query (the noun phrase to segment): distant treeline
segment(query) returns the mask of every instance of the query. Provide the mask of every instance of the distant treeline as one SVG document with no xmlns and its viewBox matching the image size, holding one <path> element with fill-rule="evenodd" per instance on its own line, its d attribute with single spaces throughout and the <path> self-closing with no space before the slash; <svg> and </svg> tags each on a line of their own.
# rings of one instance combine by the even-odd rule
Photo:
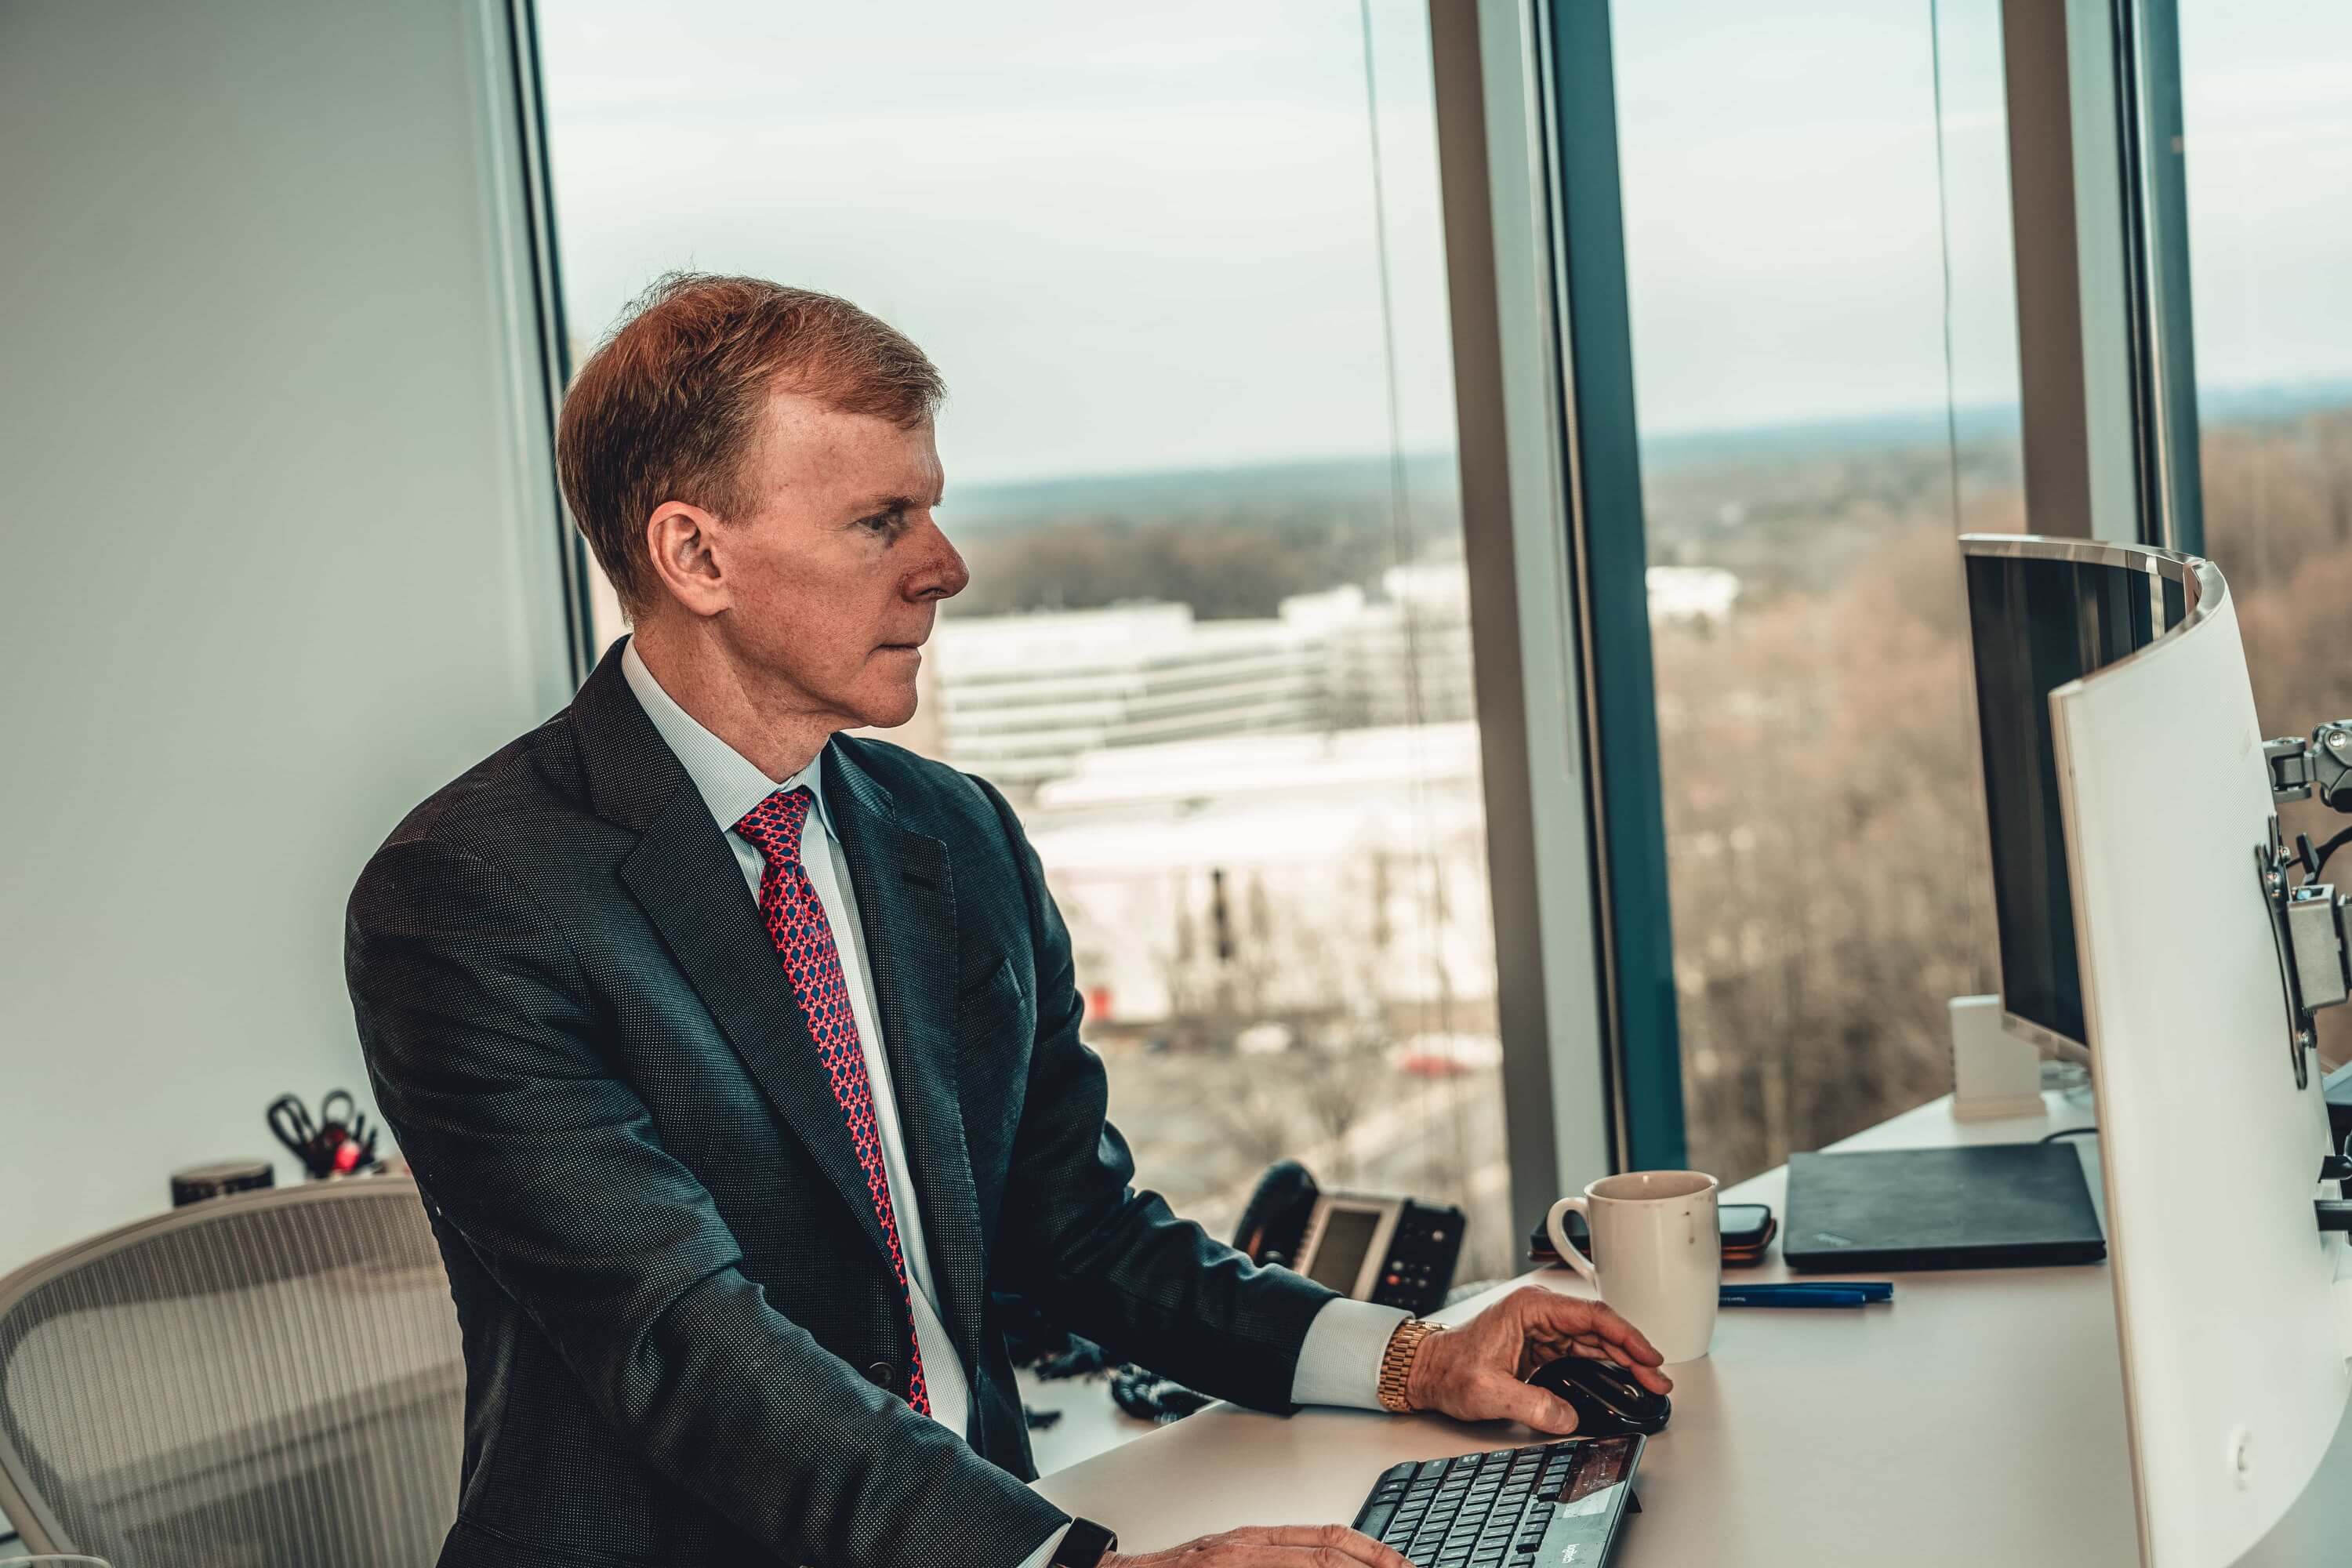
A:
<svg viewBox="0 0 2352 1568">
<path fill-rule="evenodd" d="M 1273 616 L 1284 597 L 1348 584 L 1374 585 L 1383 570 L 1402 561 L 1459 552 L 1458 485 L 1450 461 L 1418 458 L 1405 468 L 1401 510 L 1394 476 L 1385 462 L 1364 461 L 1226 471 L 1081 479 L 981 489 L 969 498 L 952 497 L 942 519 L 972 568 L 972 582 L 953 607 L 961 616 L 1092 607 L 1141 600 L 1186 602 L 1203 619 Z"/>
<path fill-rule="evenodd" d="M 1374 588 L 1383 570 L 1406 561 L 1460 553 L 1459 479 L 1449 457 L 1409 458 L 1399 475 L 1384 458 L 1359 458 L 1245 468 L 1104 476 L 971 487 L 952 492 L 943 517 L 974 572 L 955 612 L 969 615 L 1088 608 L 1143 600 L 1186 602 L 1203 619 L 1272 616 L 1285 596 L 1350 584 Z M 1941 425 L 1919 418 L 1660 438 L 1645 445 L 1644 507 L 1648 552 L 1653 563 L 1719 564 L 1741 576 L 1744 604 L 1829 588 L 1883 541 L 1929 520 L 1951 526 L 1957 488 L 1960 530 L 2012 531 L 2022 527 L 2021 457 L 2011 411 L 1988 410 L 1959 419 L 1958 452 L 1945 444 Z M 2242 394 L 2209 399 L 2206 439 L 2228 458 L 2243 443 L 2328 441 L 2343 417 L 2308 405 L 2319 394 L 2306 387 L 2299 395 Z M 2223 479 L 2208 500 L 2225 536 L 2245 504 Z"/>
</svg>

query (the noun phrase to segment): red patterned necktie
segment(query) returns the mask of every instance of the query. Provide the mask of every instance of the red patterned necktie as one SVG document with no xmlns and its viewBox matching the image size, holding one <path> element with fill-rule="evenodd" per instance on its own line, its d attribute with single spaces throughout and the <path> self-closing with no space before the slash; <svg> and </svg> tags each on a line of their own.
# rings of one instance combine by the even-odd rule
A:
<svg viewBox="0 0 2352 1568">
<path fill-rule="evenodd" d="M 930 1415 L 919 1339 L 914 1333 L 911 1298 L 880 1142 L 860 1035 L 849 1004 L 843 963 L 823 906 L 801 860 L 802 830 L 814 801 L 807 787 L 775 791 L 737 824 L 734 831 L 761 850 L 765 865 L 758 899 L 761 913 L 847 1123 L 907 1310 L 911 1361 L 907 1404 L 919 1414 Z"/>
</svg>

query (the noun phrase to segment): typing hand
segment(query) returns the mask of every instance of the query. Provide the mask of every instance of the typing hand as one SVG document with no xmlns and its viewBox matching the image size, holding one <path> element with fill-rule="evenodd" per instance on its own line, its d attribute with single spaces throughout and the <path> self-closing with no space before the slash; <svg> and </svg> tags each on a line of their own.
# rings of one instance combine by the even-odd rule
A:
<svg viewBox="0 0 2352 1568">
<path fill-rule="evenodd" d="M 1097 1568 L 1344 1568 L 1360 1564 L 1366 1568 L 1413 1568 L 1406 1558 L 1366 1536 L 1339 1525 L 1315 1527 L 1248 1527 L 1201 1538 L 1161 1552 L 1137 1554 L 1113 1553 L 1103 1556 Z"/>
<path fill-rule="evenodd" d="M 1640 1331 L 1605 1305 L 1530 1286 L 1517 1289 L 1461 1326 L 1433 1335 L 1420 1344 L 1408 1375 L 1405 1396 L 1412 1408 L 1435 1411 L 1466 1421 L 1513 1418 L 1538 1431 L 1558 1435 L 1573 1432 L 1577 1419 L 1573 1407 L 1559 1397 L 1529 1385 L 1525 1380 L 1536 1368 L 1566 1354 L 1612 1361 L 1628 1369 L 1642 1384 L 1661 1394 L 1671 1391 L 1672 1382 L 1657 1370 L 1662 1357 Z"/>
</svg>

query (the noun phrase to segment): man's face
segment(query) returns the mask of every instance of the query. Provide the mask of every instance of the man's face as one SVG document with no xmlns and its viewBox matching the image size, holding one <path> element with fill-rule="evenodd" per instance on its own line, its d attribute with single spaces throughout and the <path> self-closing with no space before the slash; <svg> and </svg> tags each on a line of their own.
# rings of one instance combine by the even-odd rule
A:
<svg viewBox="0 0 2352 1568">
<path fill-rule="evenodd" d="M 721 557 L 730 605 L 717 622 L 741 661 L 772 684 L 761 700 L 836 719 L 844 727 L 899 725 L 914 714 L 920 646 L 931 634 L 937 601 L 960 592 L 970 580 L 965 563 L 933 521 L 944 479 L 930 425 L 906 430 L 883 418 L 840 412 L 809 397 L 785 392 L 773 396 L 743 471 L 745 507 L 717 529 L 711 549 Z"/>
</svg>

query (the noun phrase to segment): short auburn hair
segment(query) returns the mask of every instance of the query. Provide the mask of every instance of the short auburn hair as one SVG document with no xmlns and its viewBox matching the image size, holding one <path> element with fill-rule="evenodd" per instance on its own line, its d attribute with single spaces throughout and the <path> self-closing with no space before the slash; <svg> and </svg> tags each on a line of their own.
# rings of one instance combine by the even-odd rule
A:
<svg viewBox="0 0 2352 1568">
<path fill-rule="evenodd" d="M 839 297 L 751 278 L 675 272 L 656 281 L 574 375 L 559 416 L 556 443 L 559 477 L 567 503 L 626 612 L 634 616 L 649 605 L 655 587 L 644 530 L 656 506 L 684 500 L 729 520 L 751 506 L 741 470 L 771 395 L 782 390 L 814 396 L 840 411 L 883 417 L 910 430 L 931 420 L 945 393 L 940 374 L 918 347 L 898 331 Z"/>
</svg>

